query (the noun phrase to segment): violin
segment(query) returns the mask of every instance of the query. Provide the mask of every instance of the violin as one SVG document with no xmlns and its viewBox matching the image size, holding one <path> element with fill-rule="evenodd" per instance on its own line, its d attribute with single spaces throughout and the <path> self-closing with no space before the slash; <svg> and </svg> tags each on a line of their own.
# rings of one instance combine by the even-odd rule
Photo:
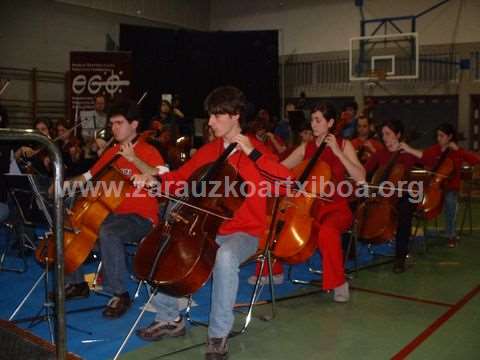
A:
<svg viewBox="0 0 480 360">
<path fill-rule="evenodd" d="M 312 256 L 316 247 L 315 241 L 311 241 L 310 236 L 313 223 L 313 218 L 311 213 L 318 195 L 322 193 L 332 176 L 330 167 L 325 161 L 318 161 L 326 146 L 326 142 L 322 142 L 315 152 L 311 159 L 305 160 L 292 170 L 296 178 L 300 184 L 305 185 L 305 191 L 298 196 L 292 197 L 284 197 L 280 201 L 276 218 L 272 220 L 275 224 L 274 228 L 276 231 L 275 241 L 273 245 L 272 254 L 276 257 L 289 264 L 293 264 L 302 263 Z M 261 240 L 261 245 L 266 242 L 265 237 Z"/>
<path fill-rule="evenodd" d="M 139 244 L 134 260 L 134 272 L 137 279 L 145 281 L 162 292 L 177 297 L 192 294 L 206 283 L 212 272 L 218 247 L 215 241 L 220 225 L 226 220 L 231 219 L 243 202 L 243 198 L 230 196 L 200 197 L 189 196 L 181 199 L 170 198 L 175 204 L 162 224 L 158 225 Z M 215 184 L 221 183 L 218 194 L 225 194 L 225 182 L 232 182 L 238 177 L 237 172 L 226 160 L 228 156 L 235 148 L 237 144 L 232 142 L 215 162 L 202 166 L 191 175 L 187 182 L 190 190 L 193 183 L 197 186 L 196 194 L 202 193 L 198 189 L 204 189 L 208 193 Z"/>
</svg>

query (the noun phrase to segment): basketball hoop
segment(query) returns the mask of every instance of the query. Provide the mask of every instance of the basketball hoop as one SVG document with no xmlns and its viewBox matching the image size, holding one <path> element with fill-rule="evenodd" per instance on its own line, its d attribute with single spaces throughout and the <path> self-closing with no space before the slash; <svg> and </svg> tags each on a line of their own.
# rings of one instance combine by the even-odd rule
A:
<svg viewBox="0 0 480 360">
<path fill-rule="evenodd" d="M 369 71 L 368 75 L 372 80 L 377 81 L 382 81 L 386 80 L 386 71 L 382 69 L 375 69 L 377 70 L 373 70 Z"/>
<path fill-rule="evenodd" d="M 393 80 L 418 79 L 419 71 L 419 46 L 417 33 L 389 33 L 382 35 L 376 35 L 356 37 L 351 38 L 349 44 L 349 78 L 353 81 L 381 82 Z"/>
</svg>

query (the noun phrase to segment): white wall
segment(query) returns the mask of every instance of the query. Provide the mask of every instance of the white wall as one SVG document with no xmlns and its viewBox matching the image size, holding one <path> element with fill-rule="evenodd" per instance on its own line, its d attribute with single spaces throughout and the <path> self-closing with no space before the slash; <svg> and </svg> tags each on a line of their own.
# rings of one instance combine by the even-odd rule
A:
<svg viewBox="0 0 480 360">
<path fill-rule="evenodd" d="M 354 5 L 354 0 L 247 0 L 237 1 L 211 0 L 210 13 L 210 30 L 254 30 L 281 29 L 280 50 L 282 55 L 324 52 L 346 50 L 351 37 L 360 36 L 360 22 L 361 18 L 359 8 Z M 476 42 L 480 41 L 480 0 L 452 0 L 418 19 L 417 26 L 421 45 L 434 44 Z M 364 13 L 366 19 L 397 16 L 414 15 L 440 2 L 439 0 L 364 0 Z M 410 31 L 410 24 L 406 22 L 403 30 Z"/>
<path fill-rule="evenodd" d="M 207 30 L 209 25 L 209 0 L 167 0 L 120 0 L 107 1 L 101 0 L 54 0 L 56 1 L 97 9 L 120 14 L 133 16 L 164 23 L 200 30 Z"/>
<path fill-rule="evenodd" d="M 69 52 L 75 50 L 104 51 L 106 44 L 106 34 L 110 34 L 114 40 L 118 43 L 119 23 L 150 26 L 173 27 L 173 25 L 123 15 L 119 15 L 99 10 L 92 9 L 81 6 L 69 5 L 50 0 L 0 0 L 0 66 L 27 68 L 36 67 L 43 70 L 60 71 L 66 71 L 69 67 Z M 208 7 L 205 7 L 205 14 L 197 13 L 197 17 L 208 16 Z M 175 10 L 181 12 L 181 8 L 179 5 Z"/>
<path fill-rule="evenodd" d="M 197 2 L 195 6 L 195 0 L 145 0 L 140 2 L 132 0 L 119 1 L 45 0 L 0 0 L 0 67 L 28 69 L 36 68 L 43 71 L 53 71 L 64 73 L 69 69 L 69 51 L 106 51 L 106 38 L 107 34 L 118 44 L 120 24 L 128 24 L 169 28 L 183 27 L 208 30 L 209 7 L 208 2 Z M 12 124 L 26 124 L 30 123 L 31 113 L 14 109 L 8 101 L 13 100 L 31 101 L 33 97 L 32 81 L 27 77 L 22 78 L 0 70 L 0 79 L 11 78 L 11 84 L 1 96 L 12 115 Z M 65 84 L 59 83 L 38 82 L 37 100 L 61 101 L 65 100 Z M 135 14 L 135 3 L 142 4 L 142 14 Z M 111 9 L 106 8 L 102 10 L 93 8 L 96 6 L 101 8 L 111 4 Z M 125 6 L 112 7 L 116 4 Z M 145 19 L 148 17 L 156 21 Z"/>
</svg>

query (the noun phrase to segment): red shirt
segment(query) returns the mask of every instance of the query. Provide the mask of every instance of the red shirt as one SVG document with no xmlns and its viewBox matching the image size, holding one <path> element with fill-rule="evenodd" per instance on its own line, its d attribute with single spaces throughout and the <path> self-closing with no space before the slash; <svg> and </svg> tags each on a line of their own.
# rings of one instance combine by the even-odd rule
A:
<svg viewBox="0 0 480 360">
<path fill-rule="evenodd" d="M 454 168 L 453 172 L 449 178 L 446 183 L 446 191 L 457 191 L 460 189 L 461 175 L 461 171 L 463 162 L 467 162 L 468 164 L 472 166 L 480 163 L 480 155 L 460 148 L 457 151 L 450 150 L 448 157 L 452 160 L 454 164 Z M 428 148 L 423 151 L 422 160 L 428 167 L 433 168 L 438 162 L 441 156 L 442 152 L 441 146 L 437 144 Z"/>
<path fill-rule="evenodd" d="M 154 224 L 158 224 L 158 203 L 156 198 L 148 195 L 145 190 L 138 191 L 133 189 L 131 193 L 126 195 L 120 205 L 113 212 L 117 214 L 125 214 L 132 213 L 137 214 L 149 220 Z M 165 164 L 163 159 L 158 151 L 152 146 L 140 139 L 134 146 L 134 152 L 140 159 L 149 165 L 154 167 Z M 122 156 L 121 156 L 112 164 L 118 168 L 128 182 L 132 175 L 141 174 L 141 171 L 137 167 Z M 102 168 L 106 164 L 116 155 L 120 148 L 120 144 L 116 144 L 104 152 L 99 160 L 93 166 L 90 171 L 91 175 L 95 176 Z"/>
<path fill-rule="evenodd" d="M 372 155 L 364 166 L 366 171 L 369 175 L 379 167 L 387 165 L 390 160 L 394 154 L 385 148 L 381 149 L 383 150 L 378 151 Z M 404 168 L 405 173 L 411 170 L 415 164 L 421 163 L 421 160 L 410 154 L 404 153 L 400 153 L 395 163 L 404 165 L 405 169 Z"/>
<path fill-rule="evenodd" d="M 263 154 L 255 161 L 250 158 L 241 150 L 237 150 L 230 155 L 227 160 L 230 165 L 237 171 L 240 178 L 244 181 L 253 184 L 258 189 L 260 183 L 266 180 L 270 182 L 286 180 L 292 175 L 287 168 L 278 163 L 278 159 L 270 152 L 266 146 L 252 136 L 249 138 L 256 150 Z M 219 235 L 226 235 L 238 232 L 245 232 L 253 236 L 261 237 L 264 234 L 266 226 L 266 198 L 257 192 L 253 192 L 252 196 L 246 196 L 241 205 L 234 214 L 233 219 L 223 222 L 219 229 Z M 199 149 L 188 162 L 175 171 L 164 174 L 160 176 L 163 191 L 168 190 L 171 194 L 180 186 L 179 181 L 187 181 L 190 176 L 199 168 L 207 164 L 215 161 L 224 151 L 224 139 L 218 138 L 206 144 Z"/>
<path fill-rule="evenodd" d="M 336 187 L 339 182 L 345 180 L 346 171 L 345 167 L 339 159 L 333 152 L 330 147 L 326 146 L 323 151 L 318 160 L 319 161 L 324 161 L 330 166 L 332 179 L 331 180 Z M 308 160 L 313 157 L 318 147 L 315 139 L 306 144 L 304 160 Z M 340 196 L 336 190 L 331 198 L 335 202 L 346 202 L 347 198 Z M 341 149 L 343 149 L 345 140 L 340 137 L 336 138 L 338 144 Z M 324 190 L 328 193 L 329 189 Z"/>
<path fill-rule="evenodd" d="M 286 149 L 283 153 L 279 153 L 273 143 L 269 138 L 267 138 L 264 143 L 270 151 L 271 152 L 279 157 L 280 159 L 284 159 L 285 158 L 284 155 L 287 151 Z M 282 138 L 274 134 L 275 141 L 282 146 L 285 146 L 285 143 Z"/>
<path fill-rule="evenodd" d="M 364 140 L 363 140 L 358 137 L 353 139 L 352 138 L 351 142 L 354 148 L 357 152 L 359 159 L 362 163 L 362 164 L 366 163 L 373 153 L 374 153 L 383 149 L 384 149 L 384 145 L 380 142 L 372 138 Z M 368 141 L 374 148 L 376 152 L 372 152 L 367 148 L 363 148 L 364 144 Z"/>
<path fill-rule="evenodd" d="M 351 142 L 353 146 L 356 151 L 359 151 L 365 143 L 365 142 L 369 141 L 372 144 L 376 151 L 382 150 L 384 147 L 384 145 L 380 142 L 376 140 L 371 138 L 366 140 L 363 140 L 358 137 L 352 139 Z"/>
</svg>

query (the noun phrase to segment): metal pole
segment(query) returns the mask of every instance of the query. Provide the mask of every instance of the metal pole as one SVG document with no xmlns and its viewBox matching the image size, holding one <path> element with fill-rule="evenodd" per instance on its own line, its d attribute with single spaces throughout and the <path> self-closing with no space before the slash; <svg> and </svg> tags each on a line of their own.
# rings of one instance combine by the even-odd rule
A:
<svg viewBox="0 0 480 360">
<path fill-rule="evenodd" d="M 37 92 L 38 88 L 37 79 L 37 69 L 33 67 L 31 75 L 32 87 L 32 117 L 34 121 L 37 119 L 38 104 L 37 103 L 38 99 L 37 97 L 38 93 Z"/>
<path fill-rule="evenodd" d="M 281 79 L 281 109 L 280 114 L 282 122 L 284 120 L 285 120 L 287 115 L 285 111 L 285 104 L 286 106 L 285 98 L 286 94 L 285 87 L 285 57 L 284 50 L 285 52 L 284 43 L 284 31 L 281 27 L 279 30 L 278 28 L 279 38 L 279 48 L 280 46 L 278 57 L 283 56 L 283 58 L 280 65 Z"/>
<path fill-rule="evenodd" d="M 56 279 L 56 320 L 55 324 L 56 344 L 56 358 L 62 360 L 66 359 L 66 341 L 65 314 L 64 271 L 63 234 L 63 202 L 61 196 L 61 190 L 63 182 L 63 161 L 58 147 L 45 136 L 30 130 L 6 129 L 0 129 L 0 141 L 8 141 L 12 142 L 25 141 L 32 141 L 40 143 L 45 146 L 49 154 L 53 158 L 54 172 L 54 190 L 55 224 L 56 256 L 57 258 L 55 271 Z"/>
<path fill-rule="evenodd" d="M 414 16 L 417 18 L 424 15 L 429 12 L 430 12 L 439 7 L 450 1 L 451 0 L 444 0 L 442 1 L 441 1 L 435 5 L 423 11 L 416 15 Z"/>
</svg>

